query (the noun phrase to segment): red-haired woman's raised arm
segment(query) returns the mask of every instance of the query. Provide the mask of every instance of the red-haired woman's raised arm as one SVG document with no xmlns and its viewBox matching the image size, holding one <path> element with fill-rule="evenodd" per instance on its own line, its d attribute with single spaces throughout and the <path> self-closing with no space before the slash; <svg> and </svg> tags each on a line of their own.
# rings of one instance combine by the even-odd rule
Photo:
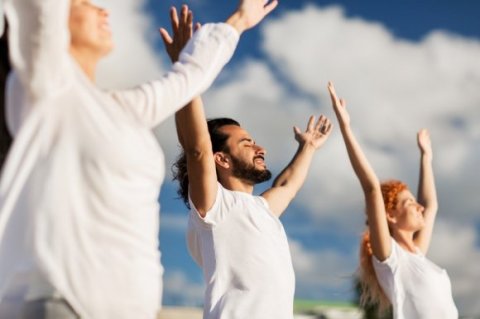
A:
<svg viewBox="0 0 480 319">
<path fill-rule="evenodd" d="M 358 178 L 363 190 L 365 198 L 369 229 L 370 229 L 370 238 L 371 246 L 374 256 L 381 261 L 389 257 L 391 252 L 391 237 L 389 232 L 380 183 L 355 137 L 350 126 L 350 117 L 346 109 L 346 101 L 338 98 L 333 83 L 329 82 L 328 87 L 333 107 L 337 118 L 351 164 Z"/>
<path fill-rule="evenodd" d="M 417 140 L 421 156 L 420 161 L 420 169 L 418 191 L 418 202 L 424 206 L 423 217 L 424 215 L 425 225 L 416 235 L 414 240 L 416 244 L 425 255 L 427 253 L 430 243 L 437 211 L 438 209 L 438 204 L 435 184 L 432 164 L 433 154 L 430 136 L 428 131 L 425 129 L 421 129 L 417 135 Z"/>
</svg>

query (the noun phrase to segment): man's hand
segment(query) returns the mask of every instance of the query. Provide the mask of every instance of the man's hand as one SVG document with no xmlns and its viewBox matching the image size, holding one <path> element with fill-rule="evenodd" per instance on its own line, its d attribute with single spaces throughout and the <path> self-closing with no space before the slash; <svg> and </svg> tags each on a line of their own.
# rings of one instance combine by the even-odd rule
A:
<svg viewBox="0 0 480 319">
<path fill-rule="evenodd" d="M 174 63 L 178 60 L 180 53 L 192 36 L 194 28 L 193 27 L 193 13 L 189 9 L 187 5 L 183 5 L 181 9 L 180 16 L 178 16 L 176 8 L 172 7 L 170 10 L 170 16 L 172 28 L 172 35 L 170 35 L 166 29 L 160 27 L 159 31 L 164 42 L 166 50 L 172 62 Z M 200 24 L 196 23 L 195 30 L 199 28 Z"/>
<path fill-rule="evenodd" d="M 294 127 L 295 138 L 299 143 L 300 145 L 304 145 L 311 146 L 315 149 L 320 148 L 328 138 L 332 130 L 332 125 L 329 119 L 322 115 L 321 115 L 315 125 L 315 116 L 311 116 L 309 119 L 306 131 L 302 132 L 298 127 Z"/>
</svg>

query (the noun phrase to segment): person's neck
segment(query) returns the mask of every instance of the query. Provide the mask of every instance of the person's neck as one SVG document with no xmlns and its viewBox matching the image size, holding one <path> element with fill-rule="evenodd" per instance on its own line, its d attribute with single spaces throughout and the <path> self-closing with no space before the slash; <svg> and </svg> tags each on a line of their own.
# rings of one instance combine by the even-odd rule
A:
<svg viewBox="0 0 480 319">
<path fill-rule="evenodd" d="M 95 82 L 95 74 L 96 68 L 98 61 L 98 57 L 92 55 L 85 51 L 78 50 L 74 48 L 70 48 L 70 53 L 89 79 L 93 82 Z"/>
<path fill-rule="evenodd" d="M 237 191 L 246 193 L 251 194 L 253 193 L 254 185 L 236 177 L 231 176 L 227 176 L 229 177 L 221 178 L 220 182 L 224 188 L 225 188 L 232 191 Z"/>
<path fill-rule="evenodd" d="M 414 237 L 414 232 L 410 231 L 403 230 L 397 229 L 392 229 L 392 235 L 396 242 L 404 249 L 410 252 L 415 253 L 418 251 L 416 244 L 415 246 Z"/>
</svg>

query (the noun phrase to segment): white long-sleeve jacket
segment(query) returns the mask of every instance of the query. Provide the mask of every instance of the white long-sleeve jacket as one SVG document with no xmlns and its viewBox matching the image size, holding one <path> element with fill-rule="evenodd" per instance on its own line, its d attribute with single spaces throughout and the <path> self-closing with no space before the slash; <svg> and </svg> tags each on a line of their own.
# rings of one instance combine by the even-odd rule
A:
<svg viewBox="0 0 480 319">
<path fill-rule="evenodd" d="M 68 16 L 70 0 L 4 0 L 3 8 L 8 19 L 10 52 L 14 70 L 7 84 L 7 122 L 15 138 L 3 170 L 0 183 L 0 298 L 13 295 L 20 298 L 35 299 L 52 293 L 65 298 L 82 318 L 155 318 L 161 298 L 161 269 L 158 247 L 159 209 L 157 200 L 164 173 L 163 154 L 150 130 L 207 88 L 230 58 L 240 35 L 228 24 L 206 24 L 193 37 L 170 72 L 158 80 L 124 91 L 105 92 L 97 88 L 86 76 L 69 54 Z"/>
</svg>

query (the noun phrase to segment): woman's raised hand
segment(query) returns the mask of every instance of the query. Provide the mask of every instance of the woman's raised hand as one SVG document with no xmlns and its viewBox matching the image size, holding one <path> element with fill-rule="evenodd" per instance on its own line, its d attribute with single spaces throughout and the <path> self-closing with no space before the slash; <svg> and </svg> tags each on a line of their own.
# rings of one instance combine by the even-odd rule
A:
<svg viewBox="0 0 480 319">
<path fill-rule="evenodd" d="M 429 131 L 426 129 L 421 129 L 417 134 L 417 142 L 420 150 L 422 154 L 427 156 L 432 159 L 432 146 Z"/>
<path fill-rule="evenodd" d="M 341 126 L 346 126 L 350 125 L 350 118 L 349 114 L 346 109 L 346 101 L 343 99 L 339 99 L 336 93 L 334 86 L 332 82 L 328 82 L 328 88 L 330 95 L 333 107 L 338 120 Z"/>
<path fill-rule="evenodd" d="M 226 22 L 234 27 L 240 33 L 255 26 L 266 16 L 272 11 L 273 11 L 278 4 L 278 0 L 240 0 L 238 8 Z"/>
</svg>

